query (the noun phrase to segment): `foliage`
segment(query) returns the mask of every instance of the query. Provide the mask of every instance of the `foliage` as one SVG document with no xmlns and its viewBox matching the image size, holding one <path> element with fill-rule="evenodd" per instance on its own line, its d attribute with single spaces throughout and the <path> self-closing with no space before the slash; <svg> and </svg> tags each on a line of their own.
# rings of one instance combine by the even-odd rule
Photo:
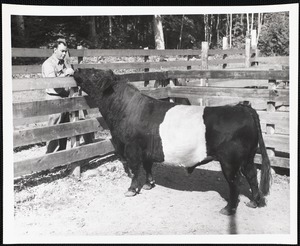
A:
<svg viewBox="0 0 300 246">
<path fill-rule="evenodd" d="M 266 56 L 272 56 L 276 55 L 281 56 L 289 56 L 289 16 L 288 11 L 284 13 L 277 13 L 265 14 L 264 20 L 265 20 L 264 24 L 262 27 L 261 36 L 258 43 L 258 48 L 260 49 L 260 53 Z"/>
<path fill-rule="evenodd" d="M 38 48 L 42 47 L 51 48 L 55 40 L 62 37 L 66 38 L 68 43 L 69 48 L 76 48 L 79 44 L 87 48 L 114 49 L 138 49 L 147 47 L 151 49 L 155 48 L 153 28 L 153 16 L 139 15 L 134 16 L 23 16 L 24 22 L 24 34 L 23 36 L 16 16 L 12 16 L 11 28 L 12 32 L 12 47 L 19 47 Z M 166 49 L 201 49 L 201 42 L 205 41 L 205 30 L 207 30 L 208 39 L 210 48 L 221 48 L 222 42 L 222 38 L 228 34 L 229 15 L 223 14 L 209 14 L 204 23 L 204 15 L 166 15 L 162 17 L 165 45 Z M 264 20 L 259 38 L 258 47 L 263 55 L 289 55 L 289 17 L 288 13 L 280 12 L 282 13 L 270 13 L 264 14 Z M 248 24 L 246 14 L 232 14 L 232 48 L 244 48 L 246 34 Z M 257 28 L 257 14 L 254 14 L 254 27 Z"/>
</svg>

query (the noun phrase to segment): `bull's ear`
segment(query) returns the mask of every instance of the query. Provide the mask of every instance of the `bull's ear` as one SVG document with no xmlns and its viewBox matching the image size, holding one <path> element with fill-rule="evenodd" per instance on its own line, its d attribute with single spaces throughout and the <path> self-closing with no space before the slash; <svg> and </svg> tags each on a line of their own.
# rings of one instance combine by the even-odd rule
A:
<svg viewBox="0 0 300 246">
<path fill-rule="evenodd" d="M 105 83 L 101 88 L 101 90 L 105 96 L 106 95 L 113 93 L 114 91 L 113 85 L 109 83 Z"/>
<path fill-rule="evenodd" d="M 105 76 L 104 76 L 102 81 L 101 84 L 101 91 L 106 92 L 104 93 L 111 91 L 109 92 L 113 92 L 113 86 L 115 85 L 116 81 L 115 82 L 115 77 L 114 73 L 110 70 L 106 71 L 105 72 Z"/>
</svg>

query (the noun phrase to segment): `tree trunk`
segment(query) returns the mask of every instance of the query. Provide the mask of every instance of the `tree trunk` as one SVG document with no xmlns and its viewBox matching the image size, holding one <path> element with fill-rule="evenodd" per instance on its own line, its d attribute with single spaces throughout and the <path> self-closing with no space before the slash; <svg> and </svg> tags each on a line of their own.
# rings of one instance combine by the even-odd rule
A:
<svg viewBox="0 0 300 246">
<path fill-rule="evenodd" d="M 246 37 L 250 37 L 249 23 L 249 13 L 247 13 L 247 18 L 246 23 L 247 21 L 246 25 L 247 23 L 247 32 Z"/>
<path fill-rule="evenodd" d="M 205 41 L 208 42 L 208 15 L 205 14 L 204 16 L 204 20 L 205 34 Z"/>
<path fill-rule="evenodd" d="M 96 23 L 95 16 L 91 16 L 90 19 L 89 23 L 90 27 L 90 38 L 94 47 L 97 47 L 98 45 L 97 35 L 96 28 Z"/>
<path fill-rule="evenodd" d="M 213 20 L 213 16 L 211 13 L 210 18 L 208 32 L 209 30 L 209 41 L 208 39 L 209 48 L 211 45 L 212 40 L 211 42 L 212 39 L 212 30 Z"/>
<path fill-rule="evenodd" d="M 15 17 L 15 18 L 17 25 L 18 39 L 19 37 L 18 43 L 23 45 L 24 48 L 26 46 L 25 29 L 24 17 L 22 15 L 18 15 L 16 16 Z"/>
<path fill-rule="evenodd" d="M 263 21 L 264 14 L 263 13 L 259 14 L 261 13 L 258 13 L 258 28 L 257 35 L 256 44 L 258 44 L 258 42 L 260 34 Z"/>
<path fill-rule="evenodd" d="M 154 15 L 154 20 L 153 18 L 154 25 L 154 29 L 155 47 L 157 49 L 165 49 L 165 45 L 164 40 L 163 30 L 161 16 L 159 15 Z"/>
<path fill-rule="evenodd" d="M 112 34 L 112 16 L 108 16 L 109 24 L 109 39 L 111 42 Z"/>
<path fill-rule="evenodd" d="M 229 34 L 230 42 L 229 40 L 230 44 L 230 50 L 232 47 L 232 14 L 230 14 L 230 21 Z"/>
<path fill-rule="evenodd" d="M 182 41 L 183 26 L 184 20 L 184 16 L 183 14 L 182 18 L 180 32 L 179 40 L 179 44 L 177 48 L 180 49 L 181 49 Z"/>
<path fill-rule="evenodd" d="M 226 21 L 226 37 L 229 37 L 229 24 L 230 26 L 229 21 L 229 14 L 225 15 L 227 16 Z"/>
<path fill-rule="evenodd" d="M 217 34 L 217 46 L 218 48 L 219 40 L 219 20 L 220 18 L 218 13 L 217 18 L 216 30 Z"/>
</svg>

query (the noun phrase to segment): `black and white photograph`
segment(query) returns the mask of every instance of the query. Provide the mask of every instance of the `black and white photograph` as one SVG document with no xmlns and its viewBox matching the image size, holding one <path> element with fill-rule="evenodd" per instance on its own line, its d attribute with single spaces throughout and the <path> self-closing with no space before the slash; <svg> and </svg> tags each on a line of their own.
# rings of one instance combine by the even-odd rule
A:
<svg viewBox="0 0 300 246">
<path fill-rule="evenodd" d="M 47 6 L 2 4 L 3 80 L 2 84 L 3 148 L 3 218 L 4 242 L 9 243 L 251 243 L 297 244 L 298 92 L 299 3 L 243 6 Z"/>
</svg>

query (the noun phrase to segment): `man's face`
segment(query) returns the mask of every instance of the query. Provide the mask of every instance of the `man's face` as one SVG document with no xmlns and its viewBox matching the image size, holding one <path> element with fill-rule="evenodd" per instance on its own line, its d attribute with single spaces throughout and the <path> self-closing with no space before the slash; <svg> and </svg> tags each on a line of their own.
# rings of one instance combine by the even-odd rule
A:
<svg viewBox="0 0 300 246">
<path fill-rule="evenodd" d="M 54 52 L 55 56 L 59 59 L 64 59 L 66 55 L 67 51 L 67 47 L 64 44 L 60 43 L 57 48 L 54 48 Z"/>
</svg>

